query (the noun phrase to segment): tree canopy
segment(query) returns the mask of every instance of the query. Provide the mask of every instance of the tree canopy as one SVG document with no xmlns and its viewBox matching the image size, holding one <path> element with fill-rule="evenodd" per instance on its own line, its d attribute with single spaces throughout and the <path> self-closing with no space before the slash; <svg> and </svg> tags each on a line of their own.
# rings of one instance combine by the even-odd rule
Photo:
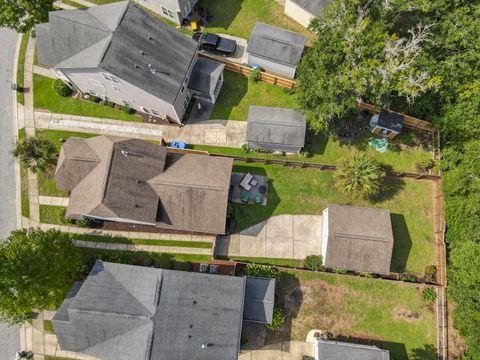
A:
<svg viewBox="0 0 480 360">
<path fill-rule="evenodd" d="M 56 165 L 58 153 L 54 145 L 47 140 L 36 137 L 28 137 L 27 139 L 19 141 L 13 152 L 13 155 L 18 158 L 21 165 L 35 173 L 40 172 L 46 172 Z"/>
<path fill-rule="evenodd" d="M 53 0 L 0 0 L 0 26 L 14 29 L 18 32 L 26 32 L 32 30 L 35 24 L 46 22 L 48 21 L 48 12 L 53 10 Z"/>
<path fill-rule="evenodd" d="M 381 185 L 382 171 L 379 163 L 363 154 L 354 155 L 350 158 L 346 159 L 341 163 L 336 172 L 335 175 L 336 184 L 339 190 L 354 196 L 369 197 L 375 196 L 379 192 Z"/>
<path fill-rule="evenodd" d="M 70 288 L 80 268 L 81 260 L 79 251 L 73 243 L 68 234 L 62 233 L 56 230 L 43 231 L 39 229 L 30 228 L 13 231 L 0 247 L 0 317 L 10 323 L 16 323 L 21 322 L 23 318 L 30 316 L 33 310 L 42 310 L 56 307 L 60 304 Z"/>
</svg>

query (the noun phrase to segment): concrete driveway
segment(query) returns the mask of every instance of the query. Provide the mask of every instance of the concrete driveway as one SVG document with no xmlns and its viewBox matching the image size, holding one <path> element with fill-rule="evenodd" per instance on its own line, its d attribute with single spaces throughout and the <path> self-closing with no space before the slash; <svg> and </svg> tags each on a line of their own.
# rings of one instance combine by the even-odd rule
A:
<svg viewBox="0 0 480 360">
<path fill-rule="evenodd" d="M 233 234 L 226 236 L 220 236 L 217 240 L 215 254 L 221 256 L 234 256 L 251 257 L 274 258 L 297 259 L 303 260 L 307 255 L 316 254 L 320 254 L 321 245 L 322 215 L 278 215 L 244 230 L 237 234 Z"/>
<path fill-rule="evenodd" d="M 236 50 L 232 56 L 225 56 L 217 55 L 207 52 L 201 51 L 210 56 L 217 57 L 220 59 L 224 59 L 230 61 L 243 65 L 247 65 L 248 61 L 248 56 L 246 51 L 247 45 L 247 40 L 242 38 L 233 36 L 226 34 L 217 34 L 220 36 L 228 39 L 235 40 L 237 44 Z"/>
</svg>

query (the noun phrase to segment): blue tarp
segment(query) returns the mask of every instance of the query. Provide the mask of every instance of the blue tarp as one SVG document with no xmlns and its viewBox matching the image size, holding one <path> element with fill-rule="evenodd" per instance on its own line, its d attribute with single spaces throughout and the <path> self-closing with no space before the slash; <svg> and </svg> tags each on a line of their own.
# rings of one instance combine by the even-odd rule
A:
<svg viewBox="0 0 480 360">
<path fill-rule="evenodd" d="M 181 149 L 185 149 L 187 148 L 187 144 L 185 142 L 179 141 L 172 141 L 169 146 L 169 147 L 174 148 Z"/>
<path fill-rule="evenodd" d="M 385 153 L 387 150 L 389 145 L 387 140 L 385 139 L 373 139 L 368 142 L 370 146 L 371 146 L 376 150 L 381 153 Z"/>
</svg>

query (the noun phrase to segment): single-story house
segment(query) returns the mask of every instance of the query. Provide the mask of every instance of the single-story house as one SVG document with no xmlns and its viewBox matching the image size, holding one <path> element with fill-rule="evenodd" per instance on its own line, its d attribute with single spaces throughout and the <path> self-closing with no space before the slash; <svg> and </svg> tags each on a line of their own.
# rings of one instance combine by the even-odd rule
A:
<svg viewBox="0 0 480 360">
<path fill-rule="evenodd" d="M 323 221 L 321 247 L 321 253 L 326 268 L 335 268 L 361 272 L 367 272 L 379 274 L 389 274 L 394 240 L 390 214 L 388 210 L 342 205 L 329 205 L 323 212 Z"/>
<path fill-rule="evenodd" d="M 321 15 L 324 8 L 330 4 L 332 0 L 286 0 L 285 3 L 284 13 L 302 25 L 307 28 L 309 25 L 312 19 Z"/>
<path fill-rule="evenodd" d="M 391 139 L 398 135 L 402 130 L 404 120 L 404 116 L 400 114 L 387 111 L 388 110 L 381 110 L 380 113 L 373 115 L 370 121 L 371 132 L 375 134 L 385 136 Z"/>
<path fill-rule="evenodd" d="M 259 22 L 257 22 L 251 33 L 246 50 L 248 58 L 248 65 L 253 67 L 257 66 L 270 73 L 287 78 L 294 79 L 297 66 L 303 53 L 307 38 L 306 36 L 270 25 Z"/>
<path fill-rule="evenodd" d="M 39 64 L 51 68 L 57 76 L 72 88 L 86 94 L 95 96 L 180 125 L 192 96 L 200 95 L 204 98 L 216 99 L 223 82 L 223 67 L 219 67 L 215 62 L 211 64 L 212 73 L 206 74 L 205 60 L 198 61 L 198 44 L 174 28 L 160 21 L 137 5 L 126 1 L 83 9 L 55 11 L 49 13 L 49 22 L 36 25 Z M 198 90 L 205 80 L 216 86 L 201 87 L 206 93 Z M 192 74 L 198 65 L 202 70 L 192 80 Z"/>
<path fill-rule="evenodd" d="M 227 158 L 185 153 L 168 152 L 167 147 L 140 140 L 109 136 L 98 136 L 87 139 L 70 138 L 63 145 L 60 152 L 55 175 L 57 188 L 71 192 L 66 216 L 73 219 L 88 218 L 137 224 L 150 225 L 168 229 L 215 234 L 224 234 L 225 230 L 228 196 L 233 160 Z"/>
<path fill-rule="evenodd" d="M 54 316 L 52 322 L 61 350 L 82 353 L 101 359 L 130 360 L 134 359 L 157 360 L 183 360 L 187 359 L 208 360 L 234 360 L 238 358 L 244 309 L 250 307 L 260 307 L 260 318 L 252 320 L 263 322 L 266 317 L 272 319 L 275 284 L 274 280 L 169 270 L 112 263 L 97 261 L 84 282 L 75 284 Z M 247 283 L 254 284 L 258 281 L 262 284 L 268 281 L 268 292 L 260 293 L 255 285 L 249 287 Z M 250 299 L 261 299 L 252 303 Z M 255 316 L 255 310 L 248 313 Z M 260 284 L 260 291 L 265 287 Z"/>
<path fill-rule="evenodd" d="M 192 12 L 194 7 L 199 0 L 133 0 L 142 6 L 143 6 L 165 18 L 179 25 L 183 24 L 182 23 L 183 19 L 187 18 Z"/>
<path fill-rule="evenodd" d="M 247 142 L 249 149 L 255 150 L 272 151 L 279 151 L 289 153 L 298 153 L 304 147 L 306 128 L 306 119 L 305 115 L 298 111 L 293 109 L 269 107 L 255 106 L 250 106 L 249 110 L 247 126 Z"/>
</svg>

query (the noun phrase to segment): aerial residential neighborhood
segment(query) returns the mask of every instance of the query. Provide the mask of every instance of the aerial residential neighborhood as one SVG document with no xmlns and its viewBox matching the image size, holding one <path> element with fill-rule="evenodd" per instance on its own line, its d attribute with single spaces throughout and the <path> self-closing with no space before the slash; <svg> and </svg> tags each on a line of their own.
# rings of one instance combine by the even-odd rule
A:
<svg viewBox="0 0 480 360">
<path fill-rule="evenodd" d="M 169 360 L 349 360 L 480 360 L 480 206 L 480 140 L 479 1 L 287 0 L 13 0 L 0 3 L 1 146 L 0 151 L 0 359 Z"/>
</svg>

